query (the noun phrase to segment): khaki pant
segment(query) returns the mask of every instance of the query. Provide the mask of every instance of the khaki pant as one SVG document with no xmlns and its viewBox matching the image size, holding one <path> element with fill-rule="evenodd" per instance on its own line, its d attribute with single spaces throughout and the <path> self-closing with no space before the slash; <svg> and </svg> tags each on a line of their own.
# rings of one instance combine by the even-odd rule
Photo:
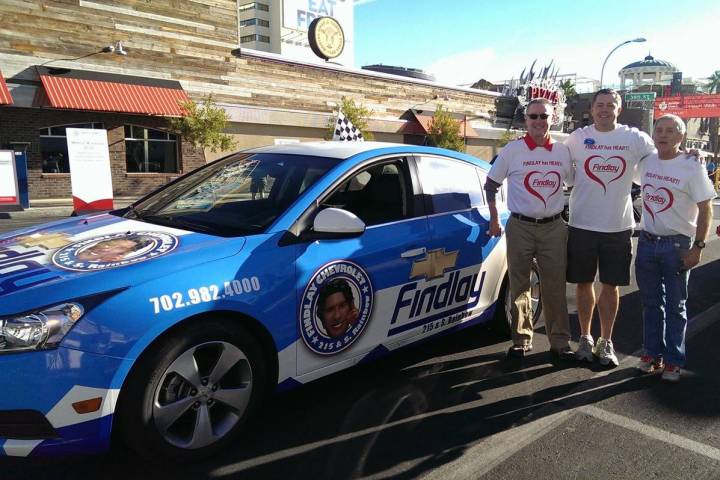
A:
<svg viewBox="0 0 720 480">
<path fill-rule="evenodd" d="M 529 289 L 532 260 L 536 258 L 539 268 L 542 309 L 545 319 L 546 328 L 551 348 L 557 350 L 568 346 L 570 335 L 566 293 L 567 233 L 567 225 L 560 219 L 542 224 L 537 224 L 510 217 L 506 227 L 506 235 L 511 305 L 511 327 L 513 343 L 517 345 L 531 345 L 533 334 L 532 314 Z"/>
</svg>

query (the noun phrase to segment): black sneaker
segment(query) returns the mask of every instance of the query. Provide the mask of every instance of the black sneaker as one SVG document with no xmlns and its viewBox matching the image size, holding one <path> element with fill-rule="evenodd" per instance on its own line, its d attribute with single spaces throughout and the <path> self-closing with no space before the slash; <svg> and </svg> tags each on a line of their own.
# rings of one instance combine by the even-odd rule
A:
<svg viewBox="0 0 720 480">
<path fill-rule="evenodd" d="M 524 357 L 526 353 L 532 351 L 532 345 L 514 345 L 510 347 L 507 353 L 507 358 L 520 358 Z"/>
<path fill-rule="evenodd" d="M 558 350 L 552 349 L 549 351 L 554 359 L 562 361 L 576 361 L 576 355 L 568 345 Z"/>
</svg>

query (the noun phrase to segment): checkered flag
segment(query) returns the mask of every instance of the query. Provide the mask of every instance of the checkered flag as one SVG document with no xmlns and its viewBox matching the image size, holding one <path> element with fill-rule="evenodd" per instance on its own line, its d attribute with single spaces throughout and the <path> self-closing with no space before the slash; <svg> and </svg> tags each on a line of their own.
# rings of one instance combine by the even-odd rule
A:
<svg viewBox="0 0 720 480">
<path fill-rule="evenodd" d="M 364 141 L 361 131 L 355 127 L 349 119 L 345 116 L 341 110 L 339 110 L 334 133 L 332 140 L 335 141 Z"/>
</svg>

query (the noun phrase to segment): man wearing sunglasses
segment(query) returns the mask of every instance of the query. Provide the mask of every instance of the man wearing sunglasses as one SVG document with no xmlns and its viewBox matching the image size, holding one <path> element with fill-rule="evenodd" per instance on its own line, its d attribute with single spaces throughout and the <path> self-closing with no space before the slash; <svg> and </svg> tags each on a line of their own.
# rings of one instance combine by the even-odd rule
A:
<svg viewBox="0 0 720 480">
<path fill-rule="evenodd" d="M 568 263 L 567 282 L 576 283 L 576 297 L 581 336 L 576 356 L 578 360 L 592 362 L 596 356 L 601 365 L 613 367 L 619 365 L 612 341 L 612 334 L 619 303 L 619 286 L 629 285 L 630 274 L 632 230 L 635 226 L 630 191 L 638 163 L 655 152 L 653 141 L 647 134 L 636 129 L 616 123 L 621 110 L 621 97 L 613 89 L 600 89 L 593 97 L 590 110 L 595 124 L 574 131 L 565 142 L 576 165 L 574 187 L 571 193 L 568 244 Z M 600 337 L 595 344 L 590 331 L 593 312 L 596 305 L 600 319 Z M 600 295 L 596 299 L 593 283 L 599 269 Z"/>
<path fill-rule="evenodd" d="M 531 267 L 534 257 L 537 261 L 542 285 L 542 305 L 551 351 L 554 357 L 563 360 L 573 360 L 574 354 L 569 345 L 570 336 L 566 296 L 566 252 L 567 226 L 561 218 L 564 202 L 562 182 L 571 182 L 572 176 L 571 158 L 567 146 L 553 142 L 549 134 L 550 121 L 554 108 L 547 99 L 534 99 L 528 105 L 525 116 L 527 129 L 525 137 L 511 142 L 502 149 L 492 166 L 485 187 L 491 216 L 489 230 L 490 236 L 500 236 L 502 232 L 499 221 L 495 198 L 498 189 L 507 177 L 508 183 L 508 204 L 511 214 L 506 226 L 506 235 L 511 315 L 511 328 L 513 345 L 508 352 L 508 357 L 522 357 L 532 349 L 533 329 L 529 290 Z"/>
</svg>

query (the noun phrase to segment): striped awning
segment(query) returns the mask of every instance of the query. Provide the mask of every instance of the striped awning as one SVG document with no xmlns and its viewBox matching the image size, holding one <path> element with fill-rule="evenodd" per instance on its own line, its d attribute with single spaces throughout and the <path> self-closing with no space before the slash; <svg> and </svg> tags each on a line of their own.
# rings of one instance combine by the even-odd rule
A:
<svg viewBox="0 0 720 480">
<path fill-rule="evenodd" d="M 1 71 L 0 74 L 0 105 L 13 105 L 13 100 L 11 96 L 8 88 L 4 78 Z"/>
<path fill-rule="evenodd" d="M 180 103 L 190 100 L 178 82 L 158 81 L 136 77 L 103 74 L 85 75 L 86 78 L 80 78 L 76 75 L 63 75 L 39 74 L 50 108 L 115 112 L 165 116 L 183 116 L 185 112 Z M 155 85 L 151 83 L 163 83 L 166 85 Z"/>
</svg>

